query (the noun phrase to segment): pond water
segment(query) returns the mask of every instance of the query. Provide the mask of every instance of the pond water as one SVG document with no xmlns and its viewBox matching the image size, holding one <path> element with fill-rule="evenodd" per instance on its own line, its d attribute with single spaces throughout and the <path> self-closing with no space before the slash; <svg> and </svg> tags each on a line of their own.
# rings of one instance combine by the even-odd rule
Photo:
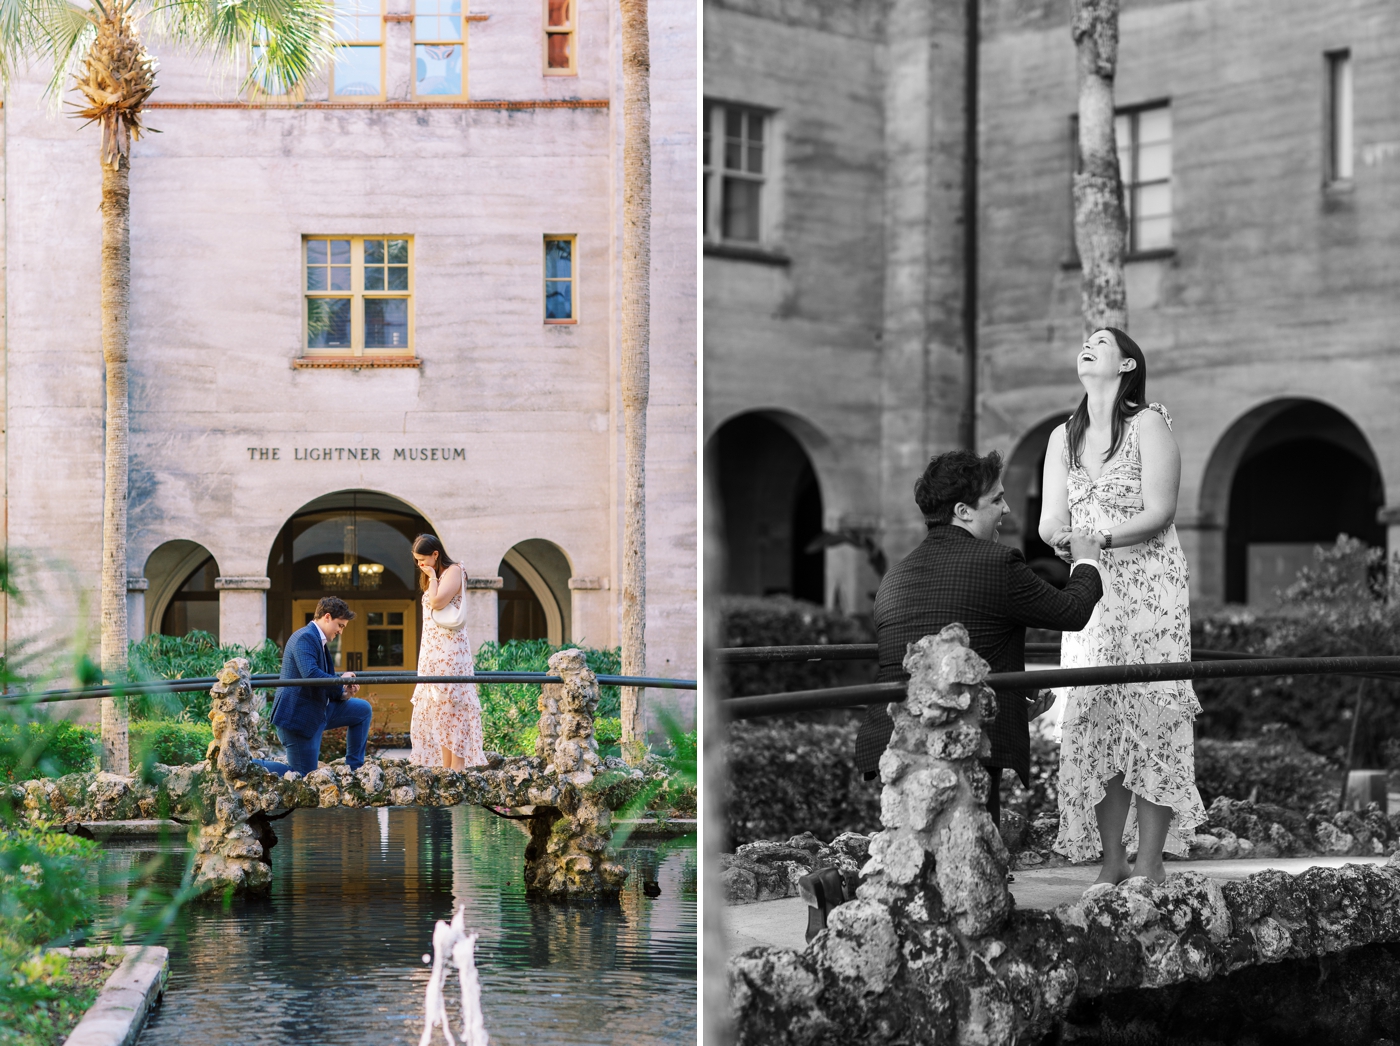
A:
<svg viewBox="0 0 1400 1046">
<path fill-rule="evenodd" d="M 140 1036 L 140 1046 L 285 1043 L 316 1044 L 418 1043 L 433 924 L 465 904 L 466 926 L 478 932 L 477 959 L 487 1031 L 493 1044 L 525 1046 L 694 1043 L 697 1006 L 697 868 L 694 841 L 639 843 L 619 851 L 632 870 L 618 904 L 555 904 L 527 901 L 521 879 L 526 836 L 521 826 L 477 807 L 301 810 L 273 824 L 280 841 L 273 851 L 274 887 L 268 899 L 187 905 L 160 941 L 172 951 L 166 996 Z M 108 871 L 148 857 L 152 844 L 106 847 Z M 662 892 L 655 899 L 643 895 L 641 869 L 652 867 Z M 177 883 L 183 858 L 172 853 L 167 875 Z M 451 976 L 449 1014 L 460 1029 Z"/>
</svg>

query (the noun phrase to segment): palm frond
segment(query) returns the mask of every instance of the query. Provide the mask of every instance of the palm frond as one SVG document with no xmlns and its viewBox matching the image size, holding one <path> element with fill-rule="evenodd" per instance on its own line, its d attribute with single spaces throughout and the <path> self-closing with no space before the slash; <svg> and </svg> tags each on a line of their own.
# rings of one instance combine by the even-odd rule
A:
<svg viewBox="0 0 1400 1046">
<path fill-rule="evenodd" d="M 312 76 L 330 59 L 335 41 L 333 0 L 159 0 L 150 12 L 155 31 L 175 43 L 218 55 L 241 69 L 248 68 L 241 85 L 279 94 L 287 92 Z"/>
<path fill-rule="evenodd" d="M 54 107 L 58 105 L 70 77 L 76 74 L 86 57 L 96 36 L 98 19 L 106 13 L 99 0 L 94 7 L 83 7 L 68 0 L 27 0 L 34 34 L 30 44 L 32 52 L 45 56 L 51 62 L 53 71 L 46 89 L 46 95 Z"/>
</svg>

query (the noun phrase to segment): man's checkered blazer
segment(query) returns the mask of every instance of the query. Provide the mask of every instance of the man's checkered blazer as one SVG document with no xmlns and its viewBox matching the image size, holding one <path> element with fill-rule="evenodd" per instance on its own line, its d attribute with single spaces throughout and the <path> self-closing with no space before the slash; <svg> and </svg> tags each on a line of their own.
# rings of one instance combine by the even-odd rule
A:
<svg viewBox="0 0 1400 1046">
<path fill-rule="evenodd" d="M 968 629 L 973 650 L 989 663 L 992 672 L 1024 671 L 1025 627 L 1078 631 L 1087 624 L 1103 591 L 1099 570 L 1084 564 L 1073 570 L 1064 590 L 1058 590 L 1037 576 L 1027 565 L 1020 550 L 977 538 L 957 525 L 932 526 L 922 544 L 886 574 L 876 596 L 874 613 L 879 649 L 879 682 L 907 680 L 902 664 L 908 644 L 958 621 Z M 1029 785 L 1029 740 L 1026 694 L 999 692 L 999 717 L 987 727 L 992 751 L 985 765 L 1012 768 Z M 856 741 L 857 768 L 866 774 L 875 771 L 893 728 L 884 705 L 869 706 Z"/>
</svg>

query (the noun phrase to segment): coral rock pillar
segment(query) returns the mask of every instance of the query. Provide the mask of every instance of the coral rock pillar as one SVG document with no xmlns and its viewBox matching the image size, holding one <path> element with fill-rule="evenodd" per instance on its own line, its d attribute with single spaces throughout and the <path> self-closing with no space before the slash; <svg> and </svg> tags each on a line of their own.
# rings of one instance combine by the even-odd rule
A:
<svg viewBox="0 0 1400 1046">
<path fill-rule="evenodd" d="M 250 661 L 238 657 L 224 664 L 211 691 L 211 723 L 214 736 L 206 757 L 211 771 L 200 810 L 201 824 L 197 842 L 196 882 L 215 890 L 231 888 L 238 892 L 266 892 L 271 886 L 271 870 L 265 862 L 261 828 L 249 824 L 249 818 L 259 810 L 249 810 L 246 786 L 240 787 L 251 769 L 262 775 L 265 771 L 253 764 L 248 740 L 254 724 L 255 698 L 250 679 Z"/>
<path fill-rule="evenodd" d="M 611 837 L 611 811 L 589 787 L 600 764 L 594 730 L 594 715 L 599 699 L 599 685 L 580 650 L 559 651 L 549 658 L 549 671 L 563 679 L 563 683 L 543 685 L 539 700 L 540 716 L 536 755 L 546 763 L 545 772 L 557 775 L 560 794 L 557 808 L 537 808 L 531 819 L 531 842 L 527 848 L 525 878 L 529 891 L 552 897 L 608 897 L 617 895 L 627 874 L 625 868 L 610 858 L 607 847 Z"/>
</svg>

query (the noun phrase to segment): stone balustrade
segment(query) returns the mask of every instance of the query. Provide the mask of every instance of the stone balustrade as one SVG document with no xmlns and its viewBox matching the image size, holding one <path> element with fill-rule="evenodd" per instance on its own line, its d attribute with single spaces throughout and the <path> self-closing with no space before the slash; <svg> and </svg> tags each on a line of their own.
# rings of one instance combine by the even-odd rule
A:
<svg viewBox="0 0 1400 1046">
<path fill-rule="evenodd" d="M 531 841 L 526 850 L 525 882 L 532 893 L 549 898 L 605 898 L 617 895 L 628 873 L 607 849 L 612 835 L 611 807 L 614 790 L 627 796 L 630 771 L 600 772 L 592 715 L 598 701 L 598 684 L 579 650 L 553 654 L 548 667 L 565 682 L 543 685 L 540 754 L 532 757 L 488 756 L 488 766 L 456 771 L 410 765 L 406 761 L 369 759 L 354 771 L 338 760 L 303 777 L 291 772 L 279 778 L 251 760 L 257 704 L 246 658 L 225 663 L 212 690 L 210 719 L 214 736 L 204 761 L 185 767 L 156 766 L 144 777 L 88 772 L 12 785 L 16 807 L 27 819 L 62 825 L 88 821 L 171 818 L 191 826 L 198 882 L 215 892 L 262 893 L 271 887 L 270 850 L 277 840 L 270 823 L 298 808 L 477 805 L 517 812 L 529 822 Z"/>
<path fill-rule="evenodd" d="M 1017 911 L 1005 883 L 1007 854 L 984 807 L 988 779 L 979 762 L 985 742 L 981 726 L 995 714 L 995 697 L 983 682 L 988 666 L 970 650 L 963 626 L 953 625 L 910 646 L 904 665 L 911 675 L 907 701 L 889 706 L 895 729 L 881 763 L 883 830 L 872 839 L 855 899 L 830 910 L 827 925 L 802 952 L 764 947 L 750 949 L 729 962 L 729 994 L 739 1043 L 770 1046 L 843 1042 L 947 1042 L 994 1045 L 1044 1041 L 1075 1002 L 1118 992 L 1182 985 L 1286 960 L 1310 960 L 1375 943 L 1400 941 L 1400 859 L 1383 866 L 1315 868 L 1297 876 L 1270 870 L 1226 884 L 1197 874 L 1172 874 L 1164 887 L 1142 878 L 1091 887 L 1080 900 L 1049 911 Z"/>
</svg>

